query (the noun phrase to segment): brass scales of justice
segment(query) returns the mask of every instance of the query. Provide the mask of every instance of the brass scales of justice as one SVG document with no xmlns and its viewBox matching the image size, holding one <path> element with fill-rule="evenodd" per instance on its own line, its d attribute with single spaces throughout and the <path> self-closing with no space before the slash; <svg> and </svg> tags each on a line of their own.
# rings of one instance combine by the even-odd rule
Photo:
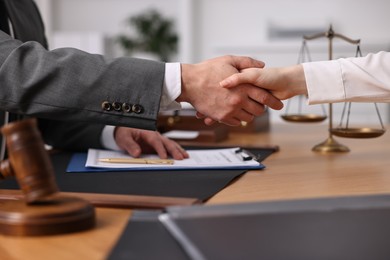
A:
<svg viewBox="0 0 390 260">
<path fill-rule="evenodd" d="M 349 138 L 373 138 L 378 137 L 384 134 L 386 130 L 383 124 L 377 104 L 373 102 L 381 128 L 374 128 L 364 127 L 356 128 L 350 127 L 349 119 L 351 110 L 351 102 L 344 103 L 340 122 L 337 127 L 333 127 L 333 107 L 332 103 L 329 103 L 329 130 L 328 128 L 329 135 L 327 139 L 321 143 L 316 145 L 312 149 L 313 151 L 323 153 L 329 153 L 348 152 L 351 150 L 346 146 L 341 144 L 332 137 L 335 136 Z M 329 60 L 333 60 L 333 39 L 338 38 L 349 43 L 357 46 L 356 57 L 361 57 L 360 44 L 360 39 L 354 40 L 333 31 L 332 26 L 330 26 L 328 31 L 308 36 L 303 36 L 303 43 L 299 54 L 298 63 L 302 63 L 305 56 L 311 61 L 310 54 L 307 47 L 306 42 L 312 40 L 322 38 L 328 38 L 328 50 Z M 291 100 L 288 101 L 285 114 L 281 116 L 285 121 L 303 123 L 320 122 L 326 120 L 327 116 L 323 107 L 322 106 L 323 114 L 317 114 L 311 113 L 303 114 L 301 108 L 301 104 L 302 96 L 299 96 L 298 113 L 290 113 L 288 112 Z"/>
</svg>

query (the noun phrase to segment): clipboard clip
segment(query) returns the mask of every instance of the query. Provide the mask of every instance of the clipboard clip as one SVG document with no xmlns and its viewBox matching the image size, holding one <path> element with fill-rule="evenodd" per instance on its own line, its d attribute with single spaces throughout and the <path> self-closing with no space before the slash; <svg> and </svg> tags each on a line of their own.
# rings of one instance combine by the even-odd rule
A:
<svg viewBox="0 0 390 260">
<path fill-rule="evenodd" d="M 235 153 L 238 155 L 240 155 L 243 161 L 248 161 L 252 160 L 259 161 L 260 158 L 249 151 L 245 149 L 241 148 L 240 148 L 236 150 L 235 149 Z"/>
</svg>

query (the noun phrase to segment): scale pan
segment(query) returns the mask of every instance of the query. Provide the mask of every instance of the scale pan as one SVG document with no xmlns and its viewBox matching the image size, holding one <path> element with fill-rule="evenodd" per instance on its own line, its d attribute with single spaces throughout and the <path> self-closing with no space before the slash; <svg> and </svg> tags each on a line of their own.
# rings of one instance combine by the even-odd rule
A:
<svg viewBox="0 0 390 260">
<path fill-rule="evenodd" d="M 386 130 L 384 129 L 363 128 L 362 128 L 335 128 L 330 130 L 331 133 L 336 136 L 350 138 L 373 138 L 378 137 L 384 134 Z"/>
<path fill-rule="evenodd" d="M 328 117 L 324 115 L 312 114 L 289 114 L 287 115 L 282 115 L 281 117 L 285 120 L 291 122 L 319 122 L 323 121 Z"/>
</svg>

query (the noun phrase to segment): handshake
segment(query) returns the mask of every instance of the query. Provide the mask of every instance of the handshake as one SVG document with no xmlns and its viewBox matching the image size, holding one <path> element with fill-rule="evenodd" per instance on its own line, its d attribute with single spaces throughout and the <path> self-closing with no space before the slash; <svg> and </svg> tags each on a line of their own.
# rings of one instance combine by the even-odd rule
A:
<svg viewBox="0 0 390 260">
<path fill-rule="evenodd" d="M 197 117 L 204 120 L 205 124 L 208 125 L 218 122 L 233 126 L 239 126 L 242 121 L 251 122 L 257 116 L 261 115 L 265 111 L 267 106 L 273 109 L 279 110 L 283 108 L 283 104 L 281 100 L 286 99 L 295 95 L 306 93 L 306 86 L 302 66 L 298 65 L 291 68 L 264 68 L 264 63 L 248 57 L 230 56 L 224 56 L 196 64 L 182 64 L 182 91 L 180 96 L 175 100 L 179 102 L 185 101 L 191 103 L 197 111 Z"/>
<path fill-rule="evenodd" d="M 390 66 L 390 52 L 381 51 L 377 53 L 371 53 L 364 57 L 341 58 L 336 60 L 319 61 L 299 64 L 286 67 L 272 68 L 265 68 L 263 62 L 246 57 L 227 56 L 214 59 L 196 65 L 182 65 L 182 90 L 183 98 L 192 103 L 197 110 L 199 118 L 203 118 L 205 123 L 209 125 L 217 121 L 230 125 L 239 125 L 241 121 L 251 122 L 253 118 L 264 112 L 265 106 L 280 110 L 283 106 L 281 101 L 297 95 L 307 95 L 309 104 L 344 102 L 390 102 Z"/>
</svg>

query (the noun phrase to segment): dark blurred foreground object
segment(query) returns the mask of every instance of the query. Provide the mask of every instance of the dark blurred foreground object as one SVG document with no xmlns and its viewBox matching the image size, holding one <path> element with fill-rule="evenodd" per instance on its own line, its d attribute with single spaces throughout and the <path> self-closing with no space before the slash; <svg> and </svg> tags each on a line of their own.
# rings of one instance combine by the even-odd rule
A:
<svg viewBox="0 0 390 260">
<path fill-rule="evenodd" d="M 44 147 L 42 138 L 37 128 L 37 123 L 35 119 L 27 119 L 5 125 L 1 130 L 7 143 L 8 159 L 0 162 L 0 179 L 15 176 L 20 187 L 24 195 L 24 200 L 14 200 L 0 201 L 0 234 L 22 236 L 32 236 L 56 234 L 74 232 L 89 229 L 95 226 L 95 211 L 93 206 L 87 202 L 79 198 L 69 196 L 59 195 L 54 176 L 54 171 L 47 152 Z"/>
<path fill-rule="evenodd" d="M 387 194 L 379 195 L 368 195 L 291 200 L 238 203 L 211 205 L 197 205 L 189 207 L 168 207 L 164 212 L 142 211 L 134 211 L 120 238 L 107 259 L 112 260 L 145 259 L 159 259 L 162 254 L 167 259 L 183 260 L 198 259 L 222 259 L 226 260 L 245 259 L 320 260 L 343 260 L 347 259 L 360 260 L 390 260 L 390 248 L 388 244 L 390 237 L 390 225 L 388 224 L 390 216 L 390 196 Z"/>
</svg>

